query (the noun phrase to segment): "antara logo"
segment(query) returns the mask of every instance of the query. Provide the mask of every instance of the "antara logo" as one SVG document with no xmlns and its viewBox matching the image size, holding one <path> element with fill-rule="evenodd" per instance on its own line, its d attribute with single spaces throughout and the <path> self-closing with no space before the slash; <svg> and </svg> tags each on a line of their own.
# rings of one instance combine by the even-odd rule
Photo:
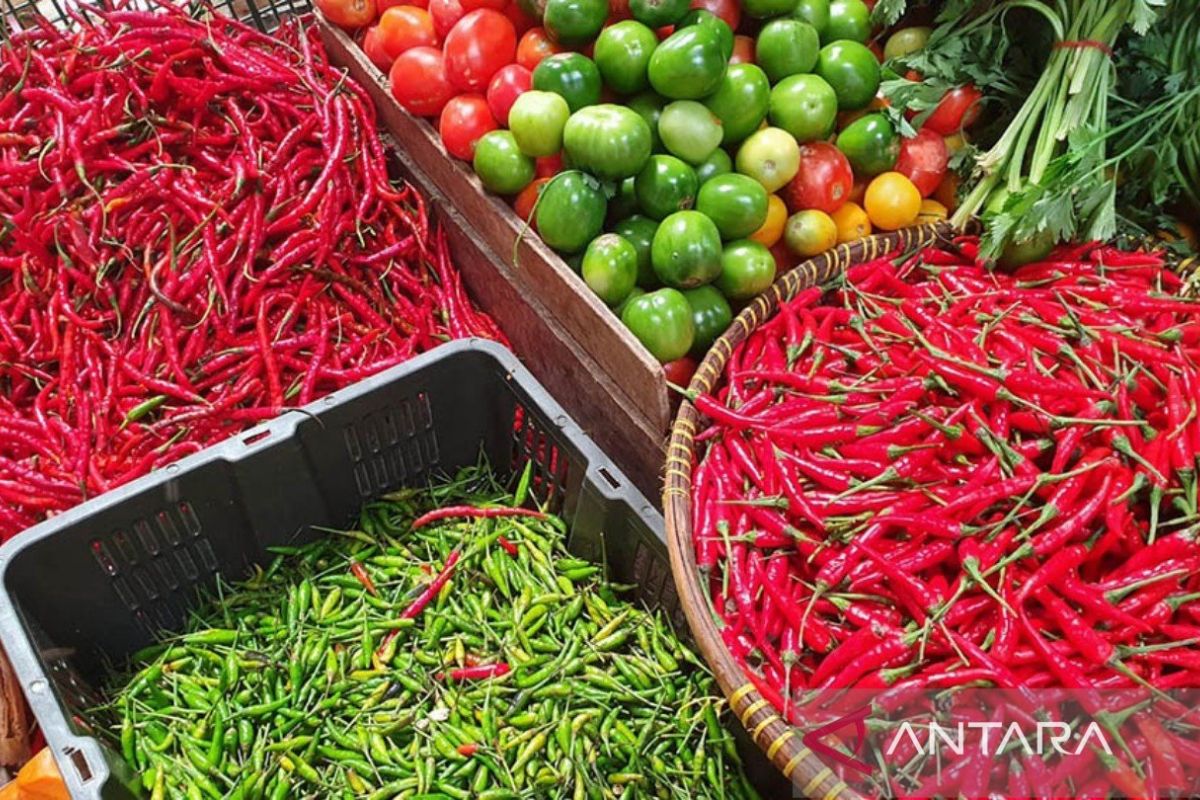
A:
<svg viewBox="0 0 1200 800">
<path fill-rule="evenodd" d="M 1090 746 L 1100 747 L 1111 756 L 1112 751 L 1103 732 L 1096 721 L 1091 721 L 1077 738 L 1073 728 L 1067 723 L 1044 721 L 1038 722 L 1031 738 L 1015 720 L 1006 727 L 1001 722 L 960 722 L 951 728 L 932 721 L 926 725 L 915 725 L 906 721 L 898 728 L 884 754 L 891 756 L 906 737 L 920 755 L 939 755 L 943 749 L 961 757 L 967 749 L 967 731 L 979 731 L 979 750 L 982 754 L 994 757 L 1006 752 L 1015 745 L 1020 747 L 1029 755 L 1044 755 L 1055 752 L 1060 755 L 1077 756 Z M 918 734 L 925 730 L 924 741 Z"/>
</svg>

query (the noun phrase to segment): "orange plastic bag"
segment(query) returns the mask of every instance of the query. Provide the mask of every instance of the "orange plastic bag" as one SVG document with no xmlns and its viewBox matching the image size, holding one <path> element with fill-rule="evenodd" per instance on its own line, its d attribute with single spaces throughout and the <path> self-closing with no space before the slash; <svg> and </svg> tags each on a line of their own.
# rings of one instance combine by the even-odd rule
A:
<svg viewBox="0 0 1200 800">
<path fill-rule="evenodd" d="M 19 770 L 16 780 L 9 783 L 0 789 L 0 800 L 70 800 L 70 796 L 49 748 L 44 748 Z"/>
</svg>

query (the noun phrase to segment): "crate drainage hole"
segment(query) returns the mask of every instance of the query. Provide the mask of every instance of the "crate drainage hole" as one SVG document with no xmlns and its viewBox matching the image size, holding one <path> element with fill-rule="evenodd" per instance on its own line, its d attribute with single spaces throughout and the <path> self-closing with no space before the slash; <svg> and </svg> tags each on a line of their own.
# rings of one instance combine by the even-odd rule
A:
<svg viewBox="0 0 1200 800">
<path fill-rule="evenodd" d="M 242 440 L 243 444 L 247 446 L 252 445 L 265 439 L 270 436 L 271 432 L 270 429 L 266 429 L 250 435 Z"/>
<path fill-rule="evenodd" d="M 608 468 L 602 466 L 598 470 L 602 477 L 604 477 L 609 484 L 613 489 L 617 489 L 621 488 L 621 483 L 606 469 Z"/>
<path fill-rule="evenodd" d="M 76 748 L 69 748 L 66 752 L 77 772 L 80 778 L 81 782 L 86 783 L 92 779 L 92 772 L 88 763 L 86 757 L 82 751 Z"/>
</svg>

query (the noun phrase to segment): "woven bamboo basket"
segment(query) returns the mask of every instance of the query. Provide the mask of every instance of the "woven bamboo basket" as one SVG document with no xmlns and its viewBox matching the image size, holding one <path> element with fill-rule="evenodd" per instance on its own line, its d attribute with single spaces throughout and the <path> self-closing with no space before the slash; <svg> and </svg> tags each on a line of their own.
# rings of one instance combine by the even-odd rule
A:
<svg viewBox="0 0 1200 800">
<path fill-rule="evenodd" d="M 858 796 L 802 743 L 802 734 L 786 722 L 746 678 L 726 648 L 710 614 L 695 559 L 692 525 L 692 479 L 699 414 L 686 399 L 681 405 L 670 435 L 663 498 L 671 565 L 682 606 L 696 642 L 730 704 L 731 709 L 756 743 L 802 796 L 816 800 L 857 800 Z M 948 223 L 917 226 L 840 245 L 788 271 L 737 316 L 728 330 L 716 341 L 699 366 L 688 388 L 695 393 L 707 393 L 715 388 L 735 347 L 774 315 L 780 305 L 806 289 L 824 283 L 847 268 L 897 250 L 905 250 L 948 241 L 956 232 Z"/>
</svg>

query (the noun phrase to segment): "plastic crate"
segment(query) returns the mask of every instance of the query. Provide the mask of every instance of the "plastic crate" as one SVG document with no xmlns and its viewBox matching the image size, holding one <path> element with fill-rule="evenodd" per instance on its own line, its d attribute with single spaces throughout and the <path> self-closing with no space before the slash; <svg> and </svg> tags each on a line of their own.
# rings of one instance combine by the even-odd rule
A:
<svg viewBox="0 0 1200 800">
<path fill-rule="evenodd" d="M 192 9 L 198 14 L 209 9 L 252 25 L 267 33 L 275 31 L 285 18 L 307 13 L 312 10 L 311 0 L 207 0 L 203 2 L 188 2 L 184 0 L 173 0 Z M 85 8 L 89 5 L 106 5 L 102 0 L 8 0 L 0 0 L 0 42 L 14 31 L 29 27 L 36 16 L 40 15 L 56 24 L 65 24 L 68 18 L 67 8 Z M 134 0 L 134 5 L 150 9 L 154 8 L 157 0 Z"/>
</svg>

